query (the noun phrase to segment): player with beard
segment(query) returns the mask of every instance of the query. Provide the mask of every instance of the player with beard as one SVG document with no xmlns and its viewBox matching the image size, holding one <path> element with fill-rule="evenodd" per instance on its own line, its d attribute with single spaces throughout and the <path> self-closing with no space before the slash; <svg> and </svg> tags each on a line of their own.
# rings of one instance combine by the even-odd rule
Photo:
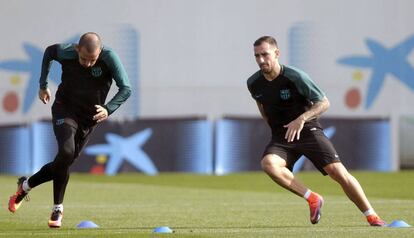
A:
<svg viewBox="0 0 414 238">
<path fill-rule="evenodd" d="M 262 169 L 267 173 L 274 182 L 297 195 L 307 200 L 310 210 L 310 220 L 312 224 L 317 224 L 321 217 L 321 209 L 324 202 L 323 197 L 305 186 L 292 173 L 293 164 L 304 154 L 323 175 L 328 175 L 341 186 L 343 190 L 348 197 L 366 217 L 368 223 L 372 226 L 385 226 L 386 224 L 377 214 L 372 207 L 359 183 L 347 170 L 342 163 L 333 145 L 325 135 L 317 118 L 329 108 L 329 102 L 323 91 L 314 83 L 306 73 L 293 67 L 279 64 L 280 51 L 274 38 L 269 36 L 262 36 L 254 42 L 254 55 L 260 70 L 253 74 L 247 81 L 248 88 L 253 98 L 256 102 L 259 110 L 266 123 L 270 126 L 272 134 L 271 140 L 265 149 L 261 162 Z"/>
</svg>

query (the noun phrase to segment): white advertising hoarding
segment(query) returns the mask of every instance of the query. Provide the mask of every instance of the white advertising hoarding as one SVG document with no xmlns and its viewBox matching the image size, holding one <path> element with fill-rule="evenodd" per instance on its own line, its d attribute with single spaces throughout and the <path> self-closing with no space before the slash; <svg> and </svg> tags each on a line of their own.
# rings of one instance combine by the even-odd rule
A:
<svg viewBox="0 0 414 238">
<path fill-rule="evenodd" d="M 299 67 L 306 71 L 326 93 L 332 104 L 326 115 L 349 117 L 391 117 L 395 115 L 414 113 L 410 102 L 414 100 L 414 73 L 413 64 L 414 30 L 412 26 L 414 2 L 406 0 L 328 1 L 224 0 L 203 1 L 199 0 L 136 0 L 108 1 L 88 0 L 54 1 L 50 0 L 34 1 L 16 0 L 7 3 L 3 0 L 0 16 L 2 35 L 0 39 L 0 124 L 4 125 L 30 122 L 50 117 L 50 105 L 44 105 L 37 99 L 38 81 L 43 51 L 48 45 L 61 42 L 75 42 L 81 33 L 94 30 L 100 34 L 105 44 L 116 50 L 128 71 L 134 92 L 129 101 L 114 114 L 113 118 L 164 117 L 199 115 L 214 119 L 227 115 L 258 116 L 258 111 L 246 88 L 246 79 L 258 69 L 253 56 L 253 41 L 263 35 L 271 35 L 277 38 L 281 52 L 281 62 Z M 53 93 L 59 82 L 59 68 L 56 62 L 49 79 Z"/>
</svg>

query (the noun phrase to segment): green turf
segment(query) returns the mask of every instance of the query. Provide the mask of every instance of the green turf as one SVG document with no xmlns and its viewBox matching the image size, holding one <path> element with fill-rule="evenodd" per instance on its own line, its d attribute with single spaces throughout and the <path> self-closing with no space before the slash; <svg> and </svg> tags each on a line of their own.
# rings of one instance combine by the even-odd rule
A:
<svg viewBox="0 0 414 238">
<path fill-rule="evenodd" d="M 72 175 L 65 200 L 65 215 L 62 229 L 48 229 L 47 224 L 52 202 L 51 183 L 45 184 L 35 189 L 30 193 L 31 201 L 25 202 L 15 215 L 7 211 L 7 199 L 15 190 L 16 176 L 0 176 L 0 200 L 2 208 L 0 212 L 0 237 L 188 237 L 252 237 L 256 238 L 267 237 L 374 237 L 379 238 L 414 237 L 414 228 L 387 228 L 369 227 L 364 218 L 353 204 L 345 196 L 337 184 L 317 173 L 310 172 L 297 175 L 311 188 L 325 197 L 322 220 L 318 225 L 311 225 L 308 216 L 308 208 L 304 200 L 276 186 L 262 173 L 246 173 L 223 176 L 205 176 L 186 174 L 164 174 L 157 176 L 149 176 L 130 174 L 110 177 L 106 176 Z M 354 176 L 359 179 L 375 208 L 386 221 L 403 220 L 414 226 L 414 171 L 410 172 L 386 173 L 353 172 Z M 74 227 L 83 220 L 91 220 L 100 225 L 99 229 L 78 230 Z M 169 226 L 176 232 L 172 234 L 155 234 L 151 231 L 158 226 Z"/>
</svg>

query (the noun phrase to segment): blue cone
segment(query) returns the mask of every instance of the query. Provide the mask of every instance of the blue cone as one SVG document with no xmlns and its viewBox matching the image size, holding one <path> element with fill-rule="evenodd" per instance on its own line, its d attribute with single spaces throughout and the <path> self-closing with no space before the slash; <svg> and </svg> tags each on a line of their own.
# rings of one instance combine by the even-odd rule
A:
<svg viewBox="0 0 414 238">
<path fill-rule="evenodd" d="M 99 226 L 93 222 L 91 221 L 83 221 L 79 223 L 76 227 L 80 229 L 98 228 L 99 228 Z"/>
<path fill-rule="evenodd" d="M 388 227 L 394 227 L 398 228 L 405 227 L 411 227 L 411 225 L 410 225 L 404 221 L 402 220 L 394 220 L 393 222 L 388 225 Z"/>
<path fill-rule="evenodd" d="M 173 230 L 171 229 L 167 226 L 160 226 L 162 227 L 157 227 L 152 231 L 155 233 L 173 233 Z"/>
</svg>

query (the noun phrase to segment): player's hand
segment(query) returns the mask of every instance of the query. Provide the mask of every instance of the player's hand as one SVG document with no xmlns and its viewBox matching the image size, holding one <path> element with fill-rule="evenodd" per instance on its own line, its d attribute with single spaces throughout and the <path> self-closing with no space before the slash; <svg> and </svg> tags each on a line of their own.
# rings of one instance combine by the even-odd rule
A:
<svg viewBox="0 0 414 238">
<path fill-rule="evenodd" d="M 51 98 L 51 93 L 49 88 L 45 88 L 47 89 L 39 89 L 38 96 L 41 101 L 45 104 L 49 102 Z"/>
<path fill-rule="evenodd" d="M 292 142 L 295 138 L 298 140 L 300 139 L 300 134 L 303 128 L 305 121 L 301 116 L 298 118 L 286 125 L 283 126 L 288 129 L 285 135 L 285 140 L 286 138 L 288 142 Z"/>
<path fill-rule="evenodd" d="M 93 116 L 93 120 L 97 121 L 98 123 L 103 121 L 107 119 L 108 117 L 108 113 L 107 109 L 99 105 L 95 105 L 96 111 L 97 113 Z"/>
</svg>

